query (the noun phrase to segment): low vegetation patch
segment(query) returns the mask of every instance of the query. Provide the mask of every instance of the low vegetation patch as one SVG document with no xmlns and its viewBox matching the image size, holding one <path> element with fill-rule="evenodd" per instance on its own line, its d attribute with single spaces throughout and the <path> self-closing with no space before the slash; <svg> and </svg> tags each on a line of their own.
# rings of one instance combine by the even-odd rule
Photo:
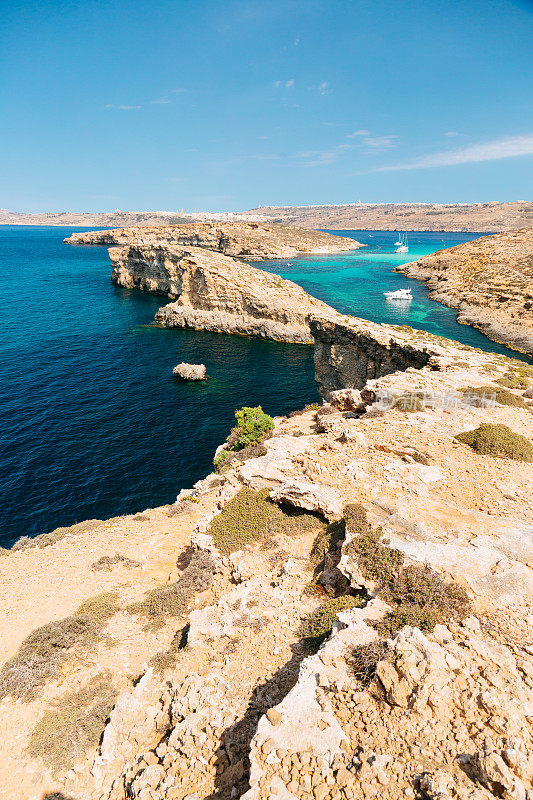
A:
<svg viewBox="0 0 533 800">
<path fill-rule="evenodd" d="M 213 466 L 216 472 L 223 473 L 235 466 L 251 458 L 258 458 L 267 454 L 267 448 L 262 444 L 257 444 L 246 447 L 239 451 L 223 450 L 213 459 Z"/>
<path fill-rule="evenodd" d="M 314 515 L 298 509 L 282 508 L 269 500 L 269 489 L 255 491 L 245 487 L 239 491 L 217 516 L 212 520 L 209 532 L 213 537 L 215 545 L 224 555 L 242 549 L 253 542 L 270 539 L 277 534 L 294 535 L 320 527 L 323 523 Z"/>
<path fill-rule="evenodd" d="M 43 758 L 56 772 L 64 772 L 83 757 L 88 750 L 97 746 L 115 701 L 116 694 L 109 673 L 101 673 L 92 678 L 90 682 L 76 692 L 70 693 L 56 701 L 51 709 L 45 712 L 32 732 L 27 749 L 30 756 Z"/>
<path fill-rule="evenodd" d="M 295 410 L 289 413 L 290 418 L 294 417 L 299 416 L 304 413 L 313 411 L 314 412 L 318 411 L 321 407 L 321 403 L 316 402 L 314 403 L 309 403 L 304 406 L 301 410 Z"/>
<path fill-rule="evenodd" d="M 120 565 L 130 569 L 141 567 L 141 563 L 135 560 L 129 558 L 117 552 L 114 556 L 105 555 L 101 557 L 90 566 L 93 571 L 111 570 L 114 565 Z"/>
<path fill-rule="evenodd" d="M 478 454 L 496 457 L 502 457 L 533 464 L 533 446 L 530 440 L 523 436 L 516 433 L 503 424 L 483 423 L 475 429 L 458 434 L 455 438 L 462 443 L 468 445 Z"/>
<path fill-rule="evenodd" d="M 313 567 L 317 567 L 322 564 L 327 553 L 338 550 L 338 546 L 343 540 L 345 536 L 345 524 L 343 520 L 339 520 L 331 523 L 325 526 L 324 525 L 315 538 L 310 553 L 310 561 Z"/>
<path fill-rule="evenodd" d="M 487 402 L 495 402 L 501 405 L 506 405 L 516 407 L 526 407 L 526 404 L 522 397 L 514 394 L 506 389 L 495 386 L 486 385 L 488 386 L 466 387 L 460 389 L 461 393 L 465 394 L 468 398 L 484 400 Z"/>
<path fill-rule="evenodd" d="M 69 534 L 73 535 L 82 534 L 92 530 L 102 523 L 102 520 L 92 519 L 77 523 L 68 527 L 60 527 L 49 533 L 41 534 L 34 537 L 23 536 L 17 540 L 10 550 L 15 551 L 24 550 L 36 547 L 43 548 L 54 544 L 62 539 Z"/>
<path fill-rule="evenodd" d="M 216 568 L 215 562 L 207 550 L 196 550 L 177 581 L 150 591 L 143 600 L 129 605 L 126 610 L 130 613 L 135 613 L 150 617 L 151 627 L 157 627 L 163 625 L 167 617 L 179 617 L 184 615 L 189 607 L 189 603 L 194 594 L 204 591 L 212 585 Z"/>
<path fill-rule="evenodd" d="M 355 676 L 363 685 L 368 686 L 372 681 L 376 673 L 376 669 L 378 662 L 386 658 L 389 648 L 386 642 L 382 639 L 378 639 L 369 643 L 357 646 L 353 649 L 349 663 Z"/>
<path fill-rule="evenodd" d="M 0 700 L 8 695 L 27 701 L 32 700 L 40 689 L 49 681 L 57 679 L 60 675 L 62 666 L 69 657 L 71 649 L 75 646 L 87 647 L 95 643 L 100 637 L 103 628 L 110 617 L 119 610 L 114 593 L 106 593 L 85 601 L 72 616 L 52 622 L 33 631 L 22 643 L 16 655 L 5 664 L 0 671 Z"/>
<path fill-rule="evenodd" d="M 342 611 L 354 608 L 360 608 L 364 606 L 366 601 L 362 597 L 358 597 L 350 595 L 346 595 L 329 599 L 323 603 L 301 622 L 300 632 L 301 636 L 306 639 L 312 639 L 317 644 L 324 640 L 331 632 L 333 624 L 338 613 Z"/>
<path fill-rule="evenodd" d="M 516 389 L 523 390 L 527 389 L 529 385 L 529 381 L 526 375 L 513 371 L 509 371 L 500 378 L 495 381 L 499 385 L 508 389 Z"/>
<path fill-rule="evenodd" d="M 384 636 L 391 636 L 406 625 L 416 626 L 425 631 L 431 631 L 437 623 L 443 624 L 452 619 L 461 620 L 470 613 L 471 603 L 465 591 L 456 583 L 446 582 L 428 566 L 410 565 L 385 578 L 380 586 L 380 595 L 386 602 L 397 605 L 377 626 L 378 632 Z"/>
<path fill-rule="evenodd" d="M 412 392 L 407 392 L 396 398 L 393 405 L 393 408 L 404 412 L 416 412 L 425 410 L 425 405 L 423 397 L 416 393 Z"/>
<path fill-rule="evenodd" d="M 380 532 L 369 529 L 350 541 L 344 551 L 353 556 L 364 578 L 382 584 L 393 580 L 398 574 L 404 562 L 404 555 L 399 551 L 387 546 L 387 540 L 382 540 Z"/>
</svg>

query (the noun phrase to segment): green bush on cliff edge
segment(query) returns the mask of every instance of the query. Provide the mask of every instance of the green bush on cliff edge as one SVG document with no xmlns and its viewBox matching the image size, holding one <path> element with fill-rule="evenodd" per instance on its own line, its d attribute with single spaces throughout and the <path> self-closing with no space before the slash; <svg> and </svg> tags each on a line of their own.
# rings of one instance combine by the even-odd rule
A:
<svg viewBox="0 0 533 800">
<path fill-rule="evenodd" d="M 230 457 L 232 452 L 237 452 L 258 445 L 269 437 L 274 428 L 274 422 L 271 416 L 263 412 L 262 406 L 255 407 L 243 407 L 235 412 L 236 424 L 227 438 L 227 447 L 215 457 L 213 464 L 218 471 Z"/>
</svg>

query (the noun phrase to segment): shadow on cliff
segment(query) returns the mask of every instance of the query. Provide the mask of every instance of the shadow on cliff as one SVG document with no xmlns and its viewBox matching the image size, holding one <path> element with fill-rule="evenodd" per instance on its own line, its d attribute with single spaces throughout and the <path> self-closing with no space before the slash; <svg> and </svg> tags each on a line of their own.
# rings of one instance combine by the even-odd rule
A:
<svg viewBox="0 0 533 800">
<path fill-rule="evenodd" d="M 217 774 L 214 791 L 204 800 L 225 800 L 232 797 L 232 788 L 237 789 L 232 798 L 238 798 L 249 789 L 250 765 L 249 757 L 251 741 L 255 733 L 259 719 L 272 707 L 278 704 L 297 683 L 301 661 L 314 652 L 307 639 L 291 645 L 292 657 L 272 677 L 255 688 L 243 717 L 224 731 L 221 737 L 221 743 L 216 753 L 216 762 Z"/>
</svg>

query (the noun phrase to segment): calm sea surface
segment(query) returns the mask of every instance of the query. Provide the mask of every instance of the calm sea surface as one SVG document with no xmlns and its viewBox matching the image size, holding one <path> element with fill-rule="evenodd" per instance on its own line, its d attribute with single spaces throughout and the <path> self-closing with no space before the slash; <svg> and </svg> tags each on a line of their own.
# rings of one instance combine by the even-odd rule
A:
<svg viewBox="0 0 533 800">
<path fill-rule="evenodd" d="M 105 247 L 67 247 L 61 240 L 78 228 L 0 226 L 0 262 L 2 278 L 2 303 L 0 349 L 0 481 L 2 492 L 0 512 L 0 545 L 7 547 L 22 535 L 33 535 L 89 518 L 104 518 L 173 501 L 181 487 L 188 487 L 209 470 L 215 447 L 227 436 L 236 407 L 260 404 L 271 414 L 286 413 L 316 399 L 311 347 L 273 343 L 240 337 L 149 327 L 155 313 L 165 299 L 115 287 L 109 280 L 110 265 Z M 390 272 L 402 257 L 392 254 L 395 233 L 344 232 L 371 246 L 362 250 L 331 257 L 309 257 L 260 265 L 298 282 L 311 293 L 342 311 L 378 321 L 412 325 L 492 351 L 510 353 L 472 329 L 456 324 L 454 312 L 428 299 L 424 285 Z M 407 260 L 470 239 L 475 235 L 412 233 Z M 172 381 L 171 370 L 178 361 L 204 362 L 211 379 L 207 384 L 179 384 Z M 382 291 L 410 285 L 415 299 L 407 310 L 386 303 Z"/>
</svg>

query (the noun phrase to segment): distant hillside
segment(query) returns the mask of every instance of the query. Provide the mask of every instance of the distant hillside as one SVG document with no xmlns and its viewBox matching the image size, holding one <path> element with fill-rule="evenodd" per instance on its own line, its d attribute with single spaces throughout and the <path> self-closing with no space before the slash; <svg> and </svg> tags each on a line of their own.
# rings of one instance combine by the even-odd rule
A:
<svg viewBox="0 0 533 800">
<path fill-rule="evenodd" d="M 140 211 L 136 212 L 116 211 L 107 213 L 59 212 L 25 213 L 0 209 L 0 225 L 41 225 L 119 228 L 140 225 L 154 226 L 158 225 L 181 224 L 197 221 L 235 222 L 239 221 L 274 222 L 312 229 L 465 231 L 495 233 L 533 226 L 533 202 L 520 201 L 511 203 L 492 202 L 475 204 L 373 204 L 331 205 L 289 207 L 264 206 L 242 212 L 203 212 L 189 211 L 186 215 L 160 211 Z"/>
<path fill-rule="evenodd" d="M 251 209 L 247 214 L 261 215 L 271 221 L 311 228 L 358 230 L 405 230 L 499 232 L 533 226 L 533 202 L 522 201 L 509 203 L 492 202 L 475 204 L 368 204 L 279 207 L 270 206 Z"/>
<path fill-rule="evenodd" d="M 0 208 L 0 225 L 39 225 L 62 226 L 107 227 L 126 227 L 140 224 L 153 226 L 185 223 L 190 222 L 190 218 L 166 212 L 127 212 L 117 211 L 106 213 L 76 212 L 49 212 L 35 213 L 15 212 Z"/>
</svg>

